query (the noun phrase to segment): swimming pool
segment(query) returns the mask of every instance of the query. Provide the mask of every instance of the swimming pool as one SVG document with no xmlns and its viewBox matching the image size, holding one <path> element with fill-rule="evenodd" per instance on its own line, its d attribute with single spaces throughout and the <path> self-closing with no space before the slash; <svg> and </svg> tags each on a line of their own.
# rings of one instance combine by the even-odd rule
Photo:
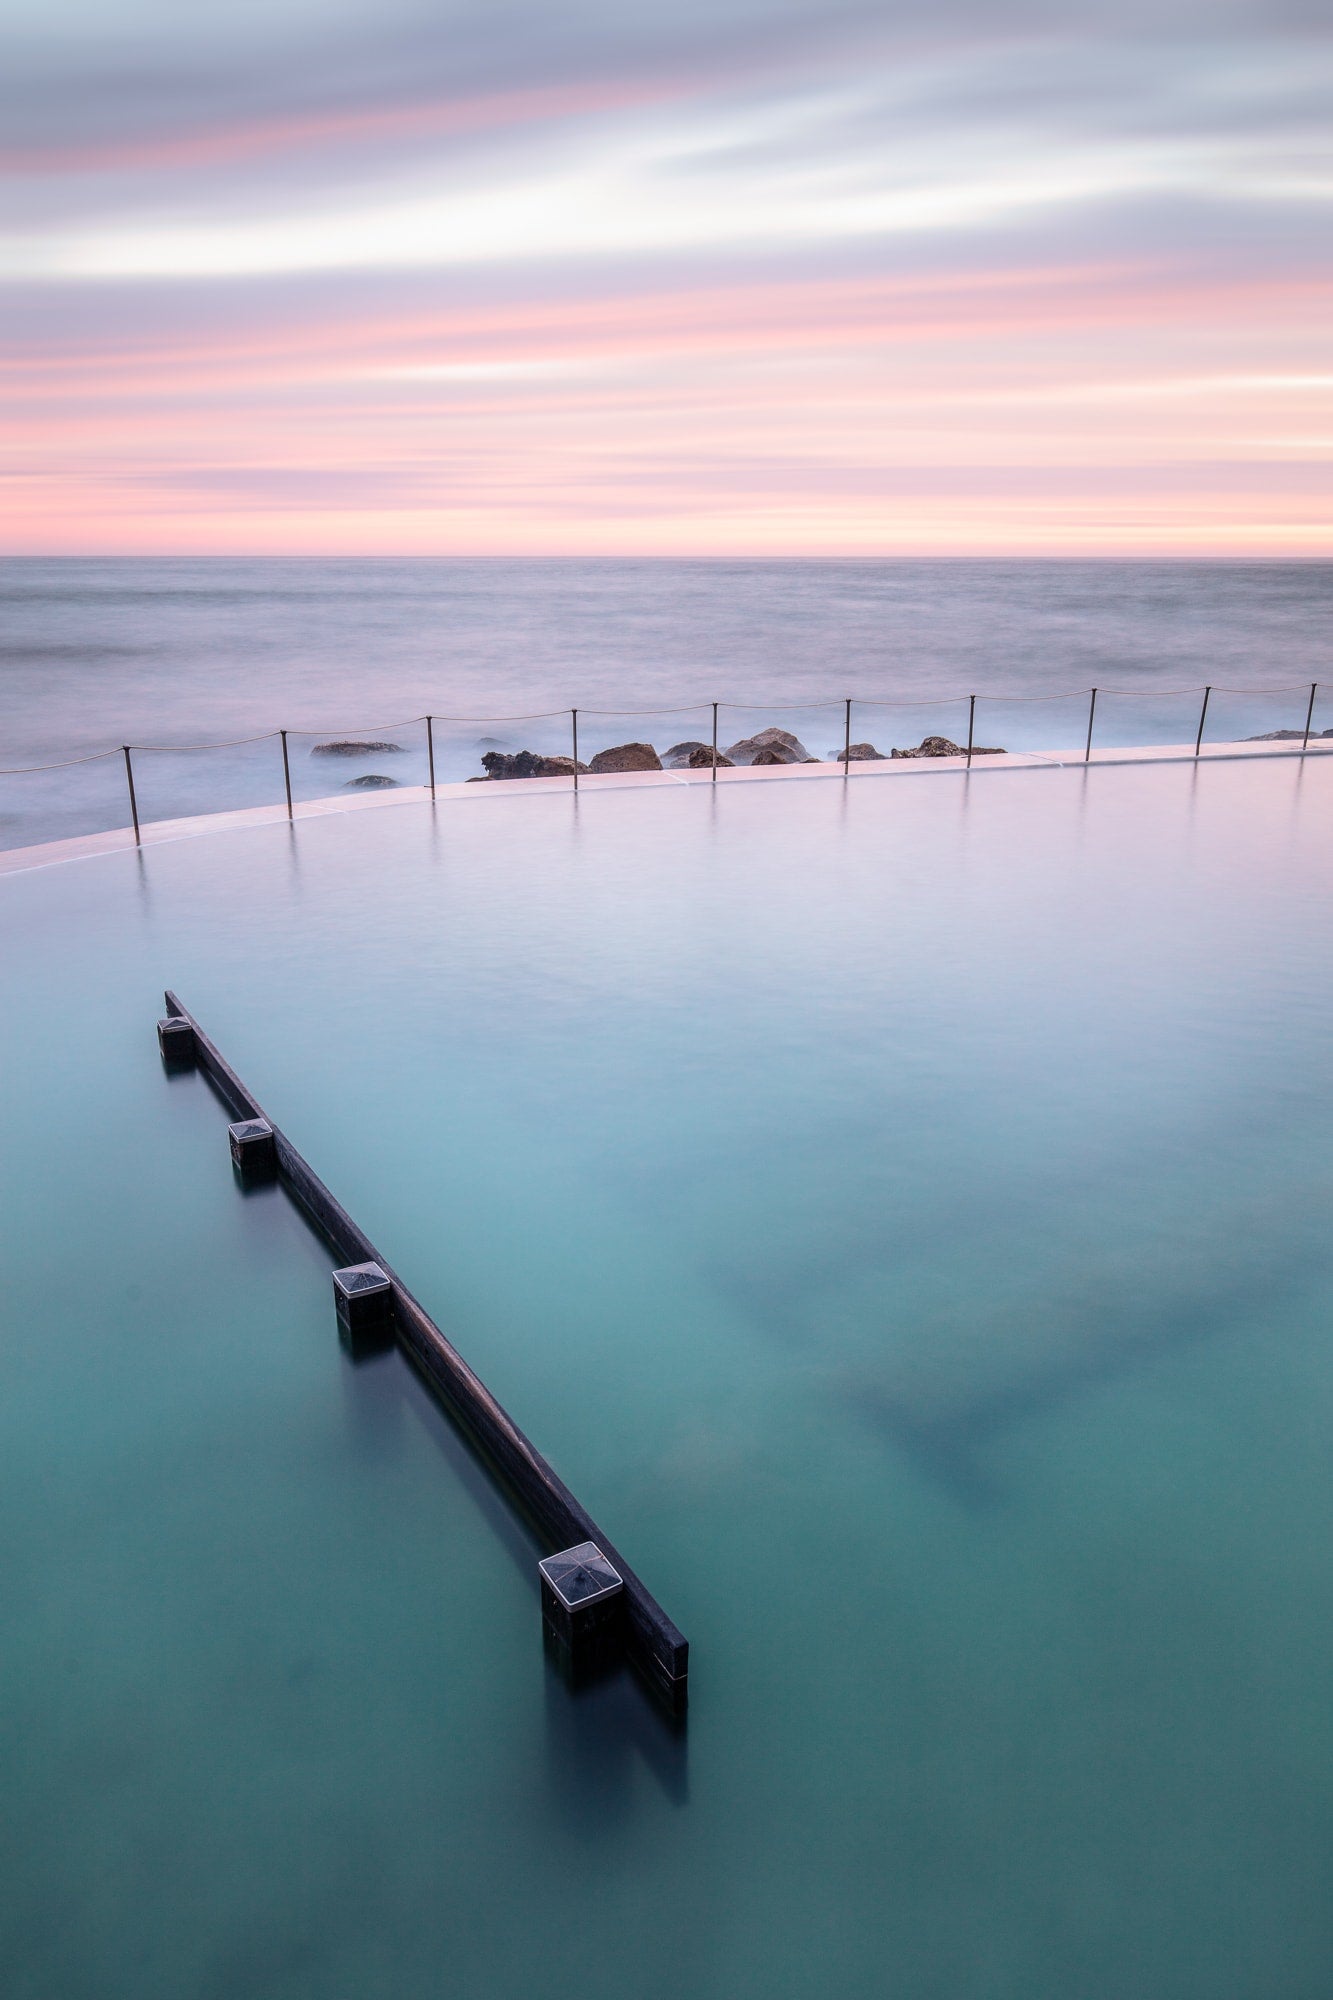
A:
<svg viewBox="0 0 1333 2000">
<path fill-rule="evenodd" d="M 10 1582 L 3 1654 L 4 1956 L 15 1996 L 566 1994 L 1077 1996 L 1310 1994 L 1333 1966 L 1333 1726 L 1327 1706 L 1331 1523 L 1329 891 L 1333 773 L 1314 760 L 852 785 L 822 782 L 512 796 L 481 811 L 423 805 L 199 839 L 2 880 L 8 1266 L 0 1505 Z M 199 1078 L 162 1076 L 151 1028 L 169 982 L 634 1564 L 693 1642 L 689 1731 L 673 1737 L 626 1681 L 573 1700 L 542 1660 L 532 1549 L 396 1358 L 353 1370 L 337 1349 L 324 1253 L 279 1193 L 234 1190 L 222 1114 Z"/>
</svg>

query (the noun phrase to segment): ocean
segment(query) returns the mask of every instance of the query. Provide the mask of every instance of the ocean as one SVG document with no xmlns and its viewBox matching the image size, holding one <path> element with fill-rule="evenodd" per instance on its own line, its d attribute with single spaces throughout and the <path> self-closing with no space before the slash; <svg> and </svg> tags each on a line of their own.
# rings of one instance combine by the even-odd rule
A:
<svg viewBox="0 0 1333 2000">
<path fill-rule="evenodd" d="M 365 734 L 399 746 L 377 759 L 399 783 L 424 778 L 424 713 L 436 714 L 440 781 L 479 775 L 486 748 L 569 751 L 571 707 L 580 709 L 580 755 L 632 738 L 657 746 L 708 736 L 717 700 L 722 745 L 769 722 L 794 729 L 813 756 L 830 756 L 842 742 L 845 698 L 854 697 L 853 737 L 886 750 L 937 733 L 964 740 L 971 694 L 977 694 L 976 742 L 1050 752 L 1083 745 L 1092 685 L 1099 744 L 1193 741 L 1206 685 L 1210 741 L 1303 725 L 1311 684 L 1333 678 L 1328 656 L 1333 564 L 1321 562 L 949 561 L 629 562 L 515 561 L 12 561 L 0 565 L 0 846 L 18 846 L 128 823 L 122 743 L 133 744 L 141 815 L 148 820 L 281 798 L 280 728 L 290 731 L 294 791 L 319 796 L 371 770 L 309 757 L 320 738 Z M 1321 689 L 1314 726 L 1333 727 L 1333 689 Z M 110 751 L 98 761 L 18 773 Z"/>
</svg>

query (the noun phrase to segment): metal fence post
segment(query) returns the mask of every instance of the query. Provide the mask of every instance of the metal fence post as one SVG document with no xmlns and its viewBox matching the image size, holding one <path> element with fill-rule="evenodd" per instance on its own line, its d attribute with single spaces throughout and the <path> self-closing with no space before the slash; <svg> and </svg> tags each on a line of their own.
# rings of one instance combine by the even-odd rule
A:
<svg viewBox="0 0 1333 2000">
<path fill-rule="evenodd" d="M 1196 738 L 1195 753 L 1196 758 L 1199 757 L 1211 688 L 1211 684 L 1205 688 L 1198 730 Z"/>
<path fill-rule="evenodd" d="M 1303 753 L 1307 750 L 1311 731 L 1312 720 L 1318 683 L 1311 684 L 1302 748 Z"/>
<path fill-rule="evenodd" d="M 572 738 L 573 786 L 576 793 L 578 789 L 578 756 L 577 709 L 571 709 L 572 729 Z"/>
<path fill-rule="evenodd" d="M 848 775 L 850 768 L 851 728 L 851 711 L 852 705 L 851 698 L 846 698 L 845 707 L 845 734 L 844 765 L 844 776 Z"/>
<path fill-rule="evenodd" d="M 716 784 L 718 757 L 717 737 L 718 733 L 718 703 L 714 700 L 712 707 L 712 782 Z"/>
<path fill-rule="evenodd" d="M 122 746 L 127 778 L 134 834 L 136 844 L 141 844 L 140 827 L 132 768 L 130 748 L 127 744 Z"/>
<path fill-rule="evenodd" d="M 283 762 L 286 803 L 289 819 L 293 818 L 293 810 L 287 738 L 287 733 L 285 729 L 279 732 L 281 740 Z"/>
<path fill-rule="evenodd" d="M 1091 690 L 1091 694 L 1085 754 L 1085 764 L 1089 763 L 1092 740 L 1096 701 L 1098 689 L 1094 686 Z"/>
<path fill-rule="evenodd" d="M 432 717 L 428 714 L 426 718 L 428 750 L 429 778 L 429 783 L 432 799 L 436 798 L 436 785 Z"/>
<path fill-rule="evenodd" d="M 973 693 L 969 698 L 969 722 L 968 739 L 966 756 L 968 769 L 970 769 L 973 753 L 975 706 L 977 697 Z"/>
</svg>

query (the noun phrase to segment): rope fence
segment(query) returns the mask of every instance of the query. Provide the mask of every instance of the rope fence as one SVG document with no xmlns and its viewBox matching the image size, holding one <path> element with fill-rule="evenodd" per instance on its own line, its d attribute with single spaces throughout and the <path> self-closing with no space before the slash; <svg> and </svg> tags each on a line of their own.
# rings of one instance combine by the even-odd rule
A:
<svg viewBox="0 0 1333 2000">
<path fill-rule="evenodd" d="M 429 791 L 434 797 L 437 786 L 437 730 L 486 725 L 507 728 L 523 723 L 566 724 L 569 754 L 529 753 L 534 764 L 556 765 L 557 771 L 496 772 L 494 776 L 569 775 L 577 791 L 580 773 L 578 725 L 617 719 L 711 714 L 711 742 L 690 744 L 695 768 L 711 767 L 713 780 L 731 762 L 719 747 L 720 718 L 728 715 L 799 714 L 841 710 L 843 749 L 826 760 L 850 765 L 867 757 L 884 757 L 870 745 L 859 745 L 853 759 L 853 711 L 919 710 L 967 705 L 967 742 L 925 754 L 962 754 L 969 769 L 975 756 L 995 754 L 976 742 L 977 705 L 1023 706 L 1086 700 L 1086 729 L 1082 730 L 1082 762 L 1091 762 L 1100 701 L 1128 699 L 1138 703 L 1200 699 L 1192 754 L 1201 755 L 1211 702 L 1223 698 L 1262 699 L 1299 694 L 1304 698 L 1304 727 L 1268 732 L 1271 738 L 1299 739 L 1302 752 L 1308 751 L 1320 682 L 1238 687 L 1199 683 L 1178 688 L 1098 686 L 1033 694 L 961 692 L 928 696 L 854 695 L 820 701 L 724 701 L 707 699 L 671 706 L 607 708 L 565 708 L 506 715 L 449 715 L 430 712 L 394 722 L 351 729 L 273 729 L 240 738 L 188 743 L 120 744 L 79 756 L 33 765 L 0 768 L 0 778 L 36 776 L 122 757 L 135 840 L 140 840 L 140 817 L 133 756 L 192 755 L 248 748 L 264 742 L 279 742 L 288 817 L 295 814 L 289 738 L 334 738 L 311 745 L 310 754 L 326 756 L 402 752 L 399 743 L 363 739 L 424 725 Z M 375 774 L 348 782 L 360 785 L 395 784 L 397 780 Z M 949 739 L 926 737 L 922 743 L 949 743 Z"/>
</svg>

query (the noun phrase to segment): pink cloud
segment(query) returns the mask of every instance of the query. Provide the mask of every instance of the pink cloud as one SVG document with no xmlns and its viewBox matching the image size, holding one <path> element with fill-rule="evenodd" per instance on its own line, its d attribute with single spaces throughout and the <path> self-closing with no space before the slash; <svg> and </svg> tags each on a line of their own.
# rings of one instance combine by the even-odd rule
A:
<svg viewBox="0 0 1333 2000">
<path fill-rule="evenodd" d="M 1139 264 L 1087 264 L 917 278 L 723 285 L 388 311 L 365 305 L 298 313 L 236 336 L 156 337 L 13 361 L 0 375 L 9 475 L 0 486 L 0 533 L 11 550 L 608 553 L 1091 551 L 1329 552 L 1329 480 L 1315 445 L 1333 434 L 1333 393 L 1324 364 L 1329 288 L 1295 279 L 1256 287 Z"/>
<path fill-rule="evenodd" d="M 377 144 L 464 137 L 591 115 L 667 100 L 676 93 L 664 79 L 649 84 L 637 79 L 510 90 L 460 98 L 446 97 L 317 113 L 292 113 L 190 131 L 178 131 L 75 145 L 56 143 L 0 148 L 0 173 L 62 174 L 193 169 L 274 160 L 282 156 Z"/>
</svg>

